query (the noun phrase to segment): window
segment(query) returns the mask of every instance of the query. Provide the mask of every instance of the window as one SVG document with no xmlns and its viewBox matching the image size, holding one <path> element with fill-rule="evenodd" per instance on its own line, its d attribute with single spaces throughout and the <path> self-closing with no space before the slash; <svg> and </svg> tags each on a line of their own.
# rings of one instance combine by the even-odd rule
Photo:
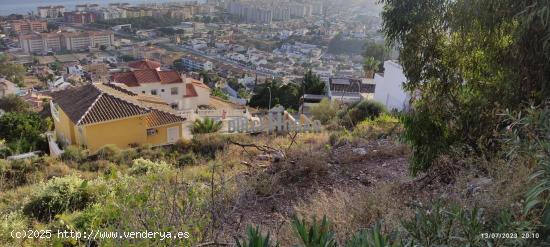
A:
<svg viewBox="0 0 550 247">
<path fill-rule="evenodd" d="M 178 88 L 177 87 L 173 87 L 172 89 L 171 87 L 171 95 L 177 95 L 178 93 Z"/>
<path fill-rule="evenodd" d="M 153 128 L 149 128 L 151 129 L 147 129 L 147 136 L 149 136 L 156 135 L 158 132 L 158 130 Z"/>
<path fill-rule="evenodd" d="M 158 90 L 155 89 L 151 90 L 151 95 L 157 95 L 157 91 Z"/>
<path fill-rule="evenodd" d="M 171 103 L 171 108 L 174 109 L 178 109 L 178 104 L 176 103 Z"/>
<path fill-rule="evenodd" d="M 142 94 L 145 94 L 147 92 L 143 91 L 142 90 Z"/>
<path fill-rule="evenodd" d="M 165 90 L 163 89 L 161 89 L 161 92 L 165 92 Z"/>
</svg>

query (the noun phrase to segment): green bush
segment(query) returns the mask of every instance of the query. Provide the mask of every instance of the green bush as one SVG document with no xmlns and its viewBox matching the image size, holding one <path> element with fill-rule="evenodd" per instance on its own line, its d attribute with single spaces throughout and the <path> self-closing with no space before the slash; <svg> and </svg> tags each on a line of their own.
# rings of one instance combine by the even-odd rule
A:
<svg viewBox="0 0 550 247">
<path fill-rule="evenodd" d="M 213 158 L 218 151 L 225 149 L 228 143 L 228 139 L 226 136 L 218 134 L 205 134 L 201 135 L 197 135 L 193 137 L 192 142 L 192 149 L 194 153 L 204 156 Z"/>
<path fill-rule="evenodd" d="M 7 183 L 3 186 L 10 188 L 21 186 L 32 182 L 31 175 L 40 169 L 40 164 L 36 160 L 32 159 L 25 159 L 21 160 L 4 161 L 0 162 L 0 175 Z"/>
<path fill-rule="evenodd" d="M 23 231 L 28 230 L 29 222 L 28 218 L 20 211 L 15 211 L 5 214 L 0 214 L 0 241 L 4 243 L 8 246 L 7 243 L 14 241 L 19 241 L 16 239 L 11 235 L 13 231 Z"/>
<path fill-rule="evenodd" d="M 368 119 L 364 120 L 355 126 L 353 130 L 352 135 L 357 137 L 369 139 L 377 139 L 389 137 L 395 137 L 400 136 L 403 130 L 403 127 L 398 118 L 386 113 L 385 113 L 374 119 Z"/>
<path fill-rule="evenodd" d="M 57 214 L 69 211 L 81 210 L 94 201 L 94 196 L 86 180 L 83 180 L 75 176 L 65 176 L 67 177 L 54 178 L 41 186 L 32 196 L 30 202 L 24 206 L 23 211 L 25 214 L 41 221 L 51 221 Z"/>
<path fill-rule="evenodd" d="M 82 148 L 79 146 L 70 145 L 65 148 L 63 153 L 60 158 L 64 161 L 68 162 L 72 162 L 79 163 L 84 161 L 87 159 L 88 155 L 87 151 Z"/>
<path fill-rule="evenodd" d="M 338 114 L 339 119 L 341 124 L 349 128 L 356 126 L 360 122 L 366 119 L 374 119 L 378 117 L 382 114 L 387 112 L 386 107 L 382 104 L 378 102 L 370 100 L 366 100 L 353 104 L 342 110 Z"/>
<path fill-rule="evenodd" d="M 133 164 L 132 167 L 128 170 L 128 174 L 131 175 L 142 175 L 150 173 L 156 173 L 167 170 L 171 167 L 169 165 L 163 162 L 159 162 L 157 163 L 141 158 L 133 160 Z"/>
<path fill-rule="evenodd" d="M 108 144 L 106 145 L 101 147 L 96 153 L 97 158 L 103 160 L 107 160 L 112 162 L 119 163 L 122 158 L 122 151 L 116 145 L 112 144 Z"/>
<path fill-rule="evenodd" d="M 420 172 L 426 171 L 439 156 L 449 150 L 453 139 L 446 130 L 445 122 L 428 112 L 420 111 L 415 111 L 403 116 L 403 123 L 404 127 L 403 138 L 411 145 L 412 151 L 412 155 L 409 167 L 409 170 L 414 177 Z"/>
<path fill-rule="evenodd" d="M 192 152 L 188 152 L 180 156 L 177 161 L 177 166 L 179 167 L 183 167 L 187 165 L 193 165 L 197 163 L 197 159 L 196 155 Z"/>
<path fill-rule="evenodd" d="M 254 228 L 250 226 L 248 226 L 247 231 L 247 239 L 240 241 L 239 239 L 235 238 L 236 244 L 237 247 L 278 247 L 279 245 L 277 242 L 275 245 L 271 244 L 270 237 L 269 233 L 266 236 L 262 235 L 258 227 Z"/>
<path fill-rule="evenodd" d="M 328 123 L 337 116 L 338 111 L 340 110 L 341 106 L 337 101 L 332 101 L 327 98 L 323 98 L 319 104 L 311 108 L 310 111 L 314 119 L 319 120 L 322 124 L 326 124 Z"/>
</svg>

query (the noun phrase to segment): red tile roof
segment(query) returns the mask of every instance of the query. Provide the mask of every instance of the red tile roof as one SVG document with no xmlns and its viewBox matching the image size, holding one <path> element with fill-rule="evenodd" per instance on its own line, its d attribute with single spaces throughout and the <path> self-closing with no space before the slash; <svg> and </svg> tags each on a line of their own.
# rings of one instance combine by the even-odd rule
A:
<svg viewBox="0 0 550 247">
<path fill-rule="evenodd" d="M 121 72 L 113 73 L 111 77 L 113 81 L 118 83 L 122 83 L 129 87 L 134 87 L 138 86 L 143 83 L 152 83 L 159 82 L 163 84 L 177 83 L 181 83 L 183 82 L 178 72 L 174 71 L 160 71 L 149 69 L 145 69 L 143 70 L 137 70 L 129 72 Z"/>
<path fill-rule="evenodd" d="M 198 95 L 195 89 L 194 84 L 190 83 L 186 84 L 186 95 L 183 96 L 185 97 L 197 97 Z"/>
<path fill-rule="evenodd" d="M 198 80 L 192 80 L 193 85 L 204 88 L 209 89 L 210 89 L 209 87 L 200 81 Z"/>
<path fill-rule="evenodd" d="M 156 69 L 161 67 L 161 63 L 158 62 L 153 60 L 146 59 L 144 60 L 138 61 L 129 63 L 128 66 L 135 69 Z"/>
<path fill-rule="evenodd" d="M 147 126 L 151 127 L 182 122 L 186 119 L 181 117 L 166 103 L 159 103 L 146 100 L 124 88 L 119 87 L 111 84 L 89 84 L 84 86 L 59 91 L 52 94 L 54 101 L 68 116 L 72 122 L 78 125 L 84 125 L 103 122 L 113 120 L 134 116 L 145 115 Z"/>
</svg>

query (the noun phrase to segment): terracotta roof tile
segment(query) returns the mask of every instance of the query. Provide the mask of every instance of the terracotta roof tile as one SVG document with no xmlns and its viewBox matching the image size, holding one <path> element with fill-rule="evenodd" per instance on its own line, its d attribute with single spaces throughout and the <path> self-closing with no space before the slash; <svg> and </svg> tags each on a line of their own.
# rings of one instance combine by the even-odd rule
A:
<svg viewBox="0 0 550 247">
<path fill-rule="evenodd" d="M 186 84 L 186 95 L 183 96 L 185 97 L 197 97 L 198 95 L 195 89 L 194 84 L 190 83 Z"/>
<path fill-rule="evenodd" d="M 185 121 L 185 118 L 180 117 L 169 105 L 158 98 L 149 97 L 143 98 L 136 94 L 121 86 L 110 84 L 91 84 L 83 86 L 69 89 L 56 92 L 52 94 L 55 103 L 68 115 L 72 122 L 78 125 L 85 125 L 119 119 L 133 116 L 146 115 L 147 126 L 156 126 Z"/>
<path fill-rule="evenodd" d="M 138 86 L 143 83 L 150 83 L 159 82 L 163 84 L 178 83 L 182 82 L 180 75 L 175 71 L 160 71 L 149 69 L 145 69 L 141 70 L 137 70 L 129 72 L 121 72 L 113 73 L 111 77 L 113 81 L 118 83 L 122 83 L 129 87 L 133 87 Z"/>
<path fill-rule="evenodd" d="M 146 59 L 144 60 L 133 62 L 128 64 L 129 67 L 136 69 L 156 69 L 161 67 L 161 63 L 158 62 L 153 60 Z"/>
</svg>

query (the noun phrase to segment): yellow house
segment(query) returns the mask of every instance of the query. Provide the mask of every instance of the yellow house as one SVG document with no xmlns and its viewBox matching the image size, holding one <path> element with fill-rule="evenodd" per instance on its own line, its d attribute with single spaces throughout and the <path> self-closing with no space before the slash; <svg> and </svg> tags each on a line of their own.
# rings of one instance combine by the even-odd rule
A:
<svg viewBox="0 0 550 247">
<path fill-rule="evenodd" d="M 183 137 L 183 125 L 185 118 L 180 117 L 168 104 L 157 97 L 153 96 L 138 95 L 121 86 L 110 84 L 95 83 L 52 93 L 51 109 L 54 122 L 56 135 L 58 140 L 67 144 L 84 146 L 93 152 L 108 144 L 114 144 L 121 148 L 125 148 L 135 144 L 149 144 L 157 146 L 175 143 Z"/>
</svg>

